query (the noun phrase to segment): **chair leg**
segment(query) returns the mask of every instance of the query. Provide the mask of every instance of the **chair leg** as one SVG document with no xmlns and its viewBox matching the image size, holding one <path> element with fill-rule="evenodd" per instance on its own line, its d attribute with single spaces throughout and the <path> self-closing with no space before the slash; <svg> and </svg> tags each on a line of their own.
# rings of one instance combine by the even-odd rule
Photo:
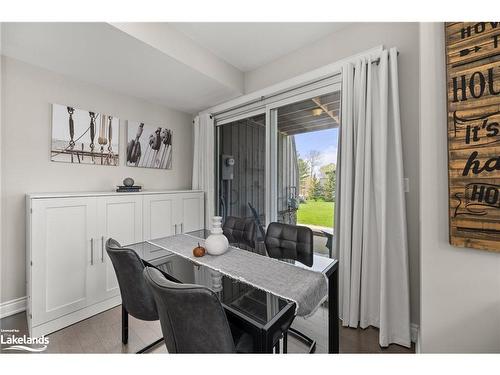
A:
<svg viewBox="0 0 500 375">
<path fill-rule="evenodd" d="M 141 349 L 135 354 L 142 354 L 150 349 L 154 347 L 160 343 L 165 339 L 161 338 L 156 341 Z"/>
<path fill-rule="evenodd" d="M 315 352 L 316 348 L 316 341 L 310 338 L 301 332 L 293 328 L 289 328 L 288 332 L 294 337 L 304 342 L 309 346 L 308 353 L 310 354 Z"/>
<path fill-rule="evenodd" d="M 280 344 L 279 340 L 278 340 L 274 348 L 275 350 L 275 354 L 280 354 Z"/>
<path fill-rule="evenodd" d="M 128 317 L 129 315 L 127 311 L 123 305 L 122 306 L 122 342 L 125 346 L 128 342 Z M 139 350 L 136 354 L 141 354 L 147 351 L 160 343 L 165 339 L 161 338 Z"/>
<path fill-rule="evenodd" d="M 122 342 L 125 346 L 128 342 L 128 313 L 124 306 L 122 304 Z"/>
<path fill-rule="evenodd" d="M 283 337 L 283 353 L 286 354 L 287 354 L 287 349 L 288 337 L 288 333 L 286 332 L 284 332 Z"/>
</svg>

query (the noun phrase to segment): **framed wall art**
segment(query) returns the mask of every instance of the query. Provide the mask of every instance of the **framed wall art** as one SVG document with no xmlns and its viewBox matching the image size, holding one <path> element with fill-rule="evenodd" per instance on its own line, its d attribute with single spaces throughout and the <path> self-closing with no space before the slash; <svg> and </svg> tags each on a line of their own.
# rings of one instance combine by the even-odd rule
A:
<svg viewBox="0 0 500 375">
<path fill-rule="evenodd" d="M 450 243 L 456 246 L 495 251 L 500 251 L 500 22 L 453 22 L 445 24 L 448 113 L 447 113 L 449 180 L 449 229 Z"/>
<path fill-rule="evenodd" d="M 128 121 L 127 130 L 127 166 L 161 169 L 172 169 L 172 157 L 173 153 L 172 146 L 172 141 L 173 135 L 171 130 L 163 126 L 157 126 L 146 124 L 142 122 Z"/>
<path fill-rule="evenodd" d="M 91 164 L 113 166 L 119 165 L 119 119 L 111 115 L 84 110 L 69 106 L 57 104 L 52 104 L 52 130 L 51 153 L 51 161 L 78 164 Z"/>
</svg>

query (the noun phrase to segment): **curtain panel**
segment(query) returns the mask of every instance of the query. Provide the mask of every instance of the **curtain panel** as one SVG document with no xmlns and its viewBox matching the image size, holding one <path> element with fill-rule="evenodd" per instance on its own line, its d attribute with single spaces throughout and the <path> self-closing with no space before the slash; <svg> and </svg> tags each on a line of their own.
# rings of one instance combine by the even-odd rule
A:
<svg viewBox="0 0 500 375">
<path fill-rule="evenodd" d="M 194 118 L 193 125 L 194 144 L 193 161 L 192 190 L 201 190 L 205 192 L 205 229 L 211 224 L 211 218 L 215 213 L 215 162 L 214 164 L 215 152 L 214 145 L 215 137 L 214 120 L 208 113 L 201 113 Z"/>
<path fill-rule="evenodd" d="M 339 148 L 339 160 L 336 220 L 337 255 L 339 259 L 339 312 L 344 326 L 365 328 L 371 325 L 380 328 L 379 340 L 380 346 L 388 346 L 391 342 L 410 347 L 409 271 L 401 130 L 398 85 L 397 52 L 395 48 L 382 51 L 378 64 L 368 58 L 344 65 L 342 75 L 342 115 Z"/>
</svg>

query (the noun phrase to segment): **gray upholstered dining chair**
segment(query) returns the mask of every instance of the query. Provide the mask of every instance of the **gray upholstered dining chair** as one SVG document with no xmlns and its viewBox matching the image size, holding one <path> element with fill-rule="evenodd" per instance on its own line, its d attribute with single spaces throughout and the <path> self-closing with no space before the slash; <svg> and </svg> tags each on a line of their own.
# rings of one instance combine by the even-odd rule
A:
<svg viewBox="0 0 500 375">
<path fill-rule="evenodd" d="M 227 237 L 230 244 L 239 248 L 246 250 L 253 251 L 255 250 L 256 228 L 255 221 L 251 218 L 243 218 L 231 216 L 228 216 L 225 221 L 223 225 L 223 234 Z"/>
<path fill-rule="evenodd" d="M 152 266 L 140 258 L 134 250 L 121 247 L 116 240 L 109 238 L 106 242 L 106 251 L 113 265 L 117 278 L 120 290 L 122 301 L 122 343 L 126 345 L 128 342 L 128 316 L 129 314 L 138 319 L 148 321 L 154 321 L 159 320 L 158 313 L 152 292 L 146 283 L 143 276 L 143 270 L 146 265 Z M 160 338 L 151 344 L 139 350 L 137 353 L 143 353 L 160 343 L 164 338 Z"/>
<path fill-rule="evenodd" d="M 307 227 L 274 222 L 268 226 L 265 238 L 265 245 L 269 256 L 273 258 L 297 260 L 307 266 L 312 266 L 313 262 L 313 234 L 311 229 Z"/>
<path fill-rule="evenodd" d="M 307 266 L 312 266 L 314 257 L 313 234 L 311 229 L 307 227 L 275 222 L 271 222 L 268 226 L 265 238 L 265 244 L 268 255 L 273 258 L 285 260 L 295 260 L 300 262 Z M 314 353 L 316 346 L 316 341 L 307 336 L 294 328 L 290 327 L 288 333 L 306 343 L 309 348 L 309 353 Z M 285 333 L 283 340 L 284 351 L 286 352 L 287 342 L 287 333 Z"/>
<path fill-rule="evenodd" d="M 168 353 L 250 353 L 253 349 L 253 341 L 252 336 L 230 326 L 223 307 L 215 293 L 208 288 L 196 285 L 175 283 L 168 280 L 156 268 L 146 267 L 143 272 L 144 278 L 151 289 L 157 306 L 163 334 Z"/>
</svg>

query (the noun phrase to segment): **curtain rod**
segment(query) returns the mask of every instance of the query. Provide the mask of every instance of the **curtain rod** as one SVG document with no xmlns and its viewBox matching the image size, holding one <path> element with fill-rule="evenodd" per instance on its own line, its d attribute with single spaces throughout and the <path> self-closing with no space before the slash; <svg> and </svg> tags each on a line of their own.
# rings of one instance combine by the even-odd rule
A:
<svg viewBox="0 0 500 375">
<path fill-rule="evenodd" d="M 372 61 L 371 63 L 374 63 L 378 65 L 380 62 L 380 57 L 378 57 L 378 58 Z M 399 56 L 399 51 L 397 51 L 397 56 Z"/>
<path fill-rule="evenodd" d="M 212 118 L 223 113 L 229 112 L 241 108 L 246 107 L 246 106 L 261 102 L 270 98 L 287 93 L 296 89 L 303 86 L 316 83 L 331 78 L 340 74 L 341 73 L 335 73 L 335 74 L 315 80 L 310 82 L 281 91 L 272 94 L 267 96 L 262 96 L 260 97 L 240 105 L 235 106 L 225 110 L 218 112 L 209 114 L 210 118 Z M 376 63 L 378 65 L 380 61 L 380 57 L 372 61 L 372 63 Z M 399 56 L 399 51 L 397 51 L 397 55 Z"/>
</svg>

